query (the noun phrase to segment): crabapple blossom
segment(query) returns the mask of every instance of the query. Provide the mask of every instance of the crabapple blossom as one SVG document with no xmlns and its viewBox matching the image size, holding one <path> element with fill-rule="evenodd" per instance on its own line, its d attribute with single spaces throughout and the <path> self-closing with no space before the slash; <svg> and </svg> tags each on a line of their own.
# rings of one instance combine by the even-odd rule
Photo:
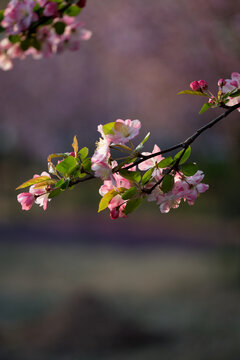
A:
<svg viewBox="0 0 240 360">
<path fill-rule="evenodd" d="M 8 5 L 4 12 L 4 17 L 1 23 L 1 27 L 6 28 L 7 34 L 18 34 L 23 31 L 28 29 L 32 22 L 38 21 L 38 16 L 34 9 L 36 4 L 35 0 L 24 0 L 20 1 L 16 0 L 11 0 Z"/>
<path fill-rule="evenodd" d="M 123 145 L 127 143 L 130 140 L 134 139 L 139 133 L 141 126 L 141 124 L 139 120 L 135 120 L 125 119 L 127 120 L 118 119 L 115 123 L 113 129 L 112 127 L 113 134 L 108 134 L 106 138 L 110 139 L 113 144 L 118 144 Z"/>
<path fill-rule="evenodd" d="M 35 198 L 33 194 L 31 193 L 20 193 L 17 197 L 17 201 L 21 204 L 22 208 L 22 210 L 30 210 L 35 200 Z"/>
<path fill-rule="evenodd" d="M 161 213 L 167 213 L 172 209 L 178 208 L 183 201 L 192 206 L 200 195 L 208 190 L 209 185 L 202 182 L 204 178 L 204 172 L 198 169 L 196 163 L 188 162 L 191 151 L 190 145 L 205 131 L 226 117 L 232 112 L 240 108 L 240 98 L 239 94 L 240 84 L 240 74 L 235 72 L 230 79 L 219 79 L 218 84 L 218 92 L 216 97 L 210 91 L 204 92 L 208 86 L 206 81 L 202 80 L 190 84 L 190 88 L 201 90 L 193 93 L 189 90 L 180 92 L 180 94 L 189 94 L 200 95 L 208 98 L 208 102 L 203 105 L 200 113 L 216 106 L 227 108 L 226 111 L 196 131 L 184 141 L 161 151 L 159 145 L 154 145 L 152 152 L 140 152 L 144 144 L 149 138 L 149 134 L 136 146 L 132 140 L 139 134 L 141 124 L 139 120 L 121 119 L 103 125 L 99 125 L 97 129 L 101 136 L 96 144 L 96 148 L 92 156 L 88 157 L 89 150 L 85 147 L 79 150 L 77 138 L 75 135 L 72 145 L 74 151 L 48 155 L 48 170 L 54 175 L 52 179 L 48 173 L 43 172 L 22 184 L 16 189 L 20 189 L 30 186 L 29 191 L 18 195 L 17 199 L 23 210 L 29 210 L 34 202 L 46 210 L 48 202 L 54 197 L 82 182 L 95 178 L 100 178 L 103 182 L 99 190 L 101 197 L 98 212 L 109 208 L 111 220 L 121 217 L 126 217 L 140 205 L 145 198 L 149 201 L 155 201 L 159 207 Z M 64 17 L 66 33 L 56 34 L 53 29 L 45 25 L 38 30 L 39 39 L 45 44 L 46 55 L 58 50 L 63 43 L 66 35 L 78 27 L 72 18 Z M 2 47 L 2 55 L 8 56 L 8 52 L 12 51 L 12 56 L 19 51 L 22 57 L 33 49 L 29 49 L 21 54 L 22 50 L 18 48 L 18 44 L 11 44 L 6 39 L 0 43 Z M 162 157 L 166 153 L 175 152 L 178 148 L 177 152 L 173 156 Z M 120 156 L 115 157 L 116 151 L 120 151 Z M 34 56 L 40 51 L 34 49 Z M 53 161 L 54 157 L 59 160 Z"/>
<path fill-rule="evenodd" d="M 9 70 L 13 67 L 12 60 L 16 58 L 23 59 L 29 54 L 35 59 L 47 58 L 55 54 L 61 53 L 65 50 L 76 51 L 79 49 L 81 41 L 85 41 L 91 38 L 91 32 L 83 27 L 83 23 L 75 19 L 80 10 L 80 5 L 75 5 L 73 0 L 66 3 L 64 0 L 53 1 L 45 0 L 11 0 L 4 11 L 0 22 L 1 28 L 5 30 L 6 37 L 0 43 L 0 68 L 3 70 Z M 74 13 L 69 13 L 71 16 L 68 15 L 68 11 L 74 8 Z"/>
</svg>

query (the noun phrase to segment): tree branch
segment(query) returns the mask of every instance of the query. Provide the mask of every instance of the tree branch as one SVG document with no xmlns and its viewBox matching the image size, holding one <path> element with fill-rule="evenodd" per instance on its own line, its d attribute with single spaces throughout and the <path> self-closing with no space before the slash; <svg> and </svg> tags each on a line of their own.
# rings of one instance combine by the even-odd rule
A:
<svg viewBox="0 0 240 360">
<path fill-rule="evenodd" d="M 143 162 L 149 159 L 169 152 L 180 148 L 185 148 L 185 149 L 197 139 L 203 132 L 212 127 L 235 110 L 239 108 L 240 108 L 240 103 L 228 108 L 225 112 L 202 127 L 197 130 L 196 132 L 181 143 L 180 143 L 168 148 L 152 154 L 147 155 L 139 154 L 139 159 L 138 159 L 132 164 L 131 164 L 124 168 L 126 170 L 138 165 Z M 113 169 L 113 172 L 116 172 L 118 170 Z"/>
</svg>

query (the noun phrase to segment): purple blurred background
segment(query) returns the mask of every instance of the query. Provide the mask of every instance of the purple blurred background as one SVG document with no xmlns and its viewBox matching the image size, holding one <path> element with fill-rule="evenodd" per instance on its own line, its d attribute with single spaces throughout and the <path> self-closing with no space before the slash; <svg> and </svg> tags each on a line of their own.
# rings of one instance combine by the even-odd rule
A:
<svg viewBox="0 0 240 360">
<path fill-rule="evenodd" d="M 232 71 L 240 72 L 240 9 L 233 0 L 181 1 L 106 0 L 102 1 L 89 0 L 81 15 L 86 27 L 94 33 L 90 41 L 83 43 L 79 52 L 67 52 L 51 59 L 16 61 L 11 72 L 1 72 L 0 172 L 1 176 L 0 205 L 0 286 L 0 359 L 75 359 L 80 357 L 86 359 L 156 359 L 162 356 L 167 359 L 239 359 L 239 294 L 240 274 L 239 251 L 239 140 L 240 136 L 239 113 L 235 113 L 205 134 L 192 147 L 192 158 L 206 174 L 205 182 L 210 184 L 210 189 L 197 200 L 193 208 L 185 204 L 168 215 L 161 215 L 155 203 L 146 204 L 128 219 L 111 222 L 107 213 L 97 214 L 98 191 L 95 183 L 84 184 L 52 201 L 46 213 L 36 207 L 28 213 L 21 211 L 14 189 L 23 181 L 46 169 L 46 157 L 53 152 L 71 151 L 72 138 L 76 133 L 80 144 L 93 150 L 97 137 L 96 125 L 122 118 L 139 119 L 142 123 L 141 139 L 150 130 L 151 136 L 145 151 L 150 151 L 156 142 L 162 149 L 184 139 L 222 111 L 217 109 L 198 116 L 203 99 L 176 95 L 181 90 L 187 89 L 191 81 L 205 79 L 215 93 L 218 78 L 229 78 Z M 53 330 L 45 335 L 54 323 Z"/>
</svg>

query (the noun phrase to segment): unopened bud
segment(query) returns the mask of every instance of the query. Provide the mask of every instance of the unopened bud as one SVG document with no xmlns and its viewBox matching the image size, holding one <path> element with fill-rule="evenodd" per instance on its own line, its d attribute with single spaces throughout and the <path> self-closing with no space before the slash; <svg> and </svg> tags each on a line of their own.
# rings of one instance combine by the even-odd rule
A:
<svg viewBox="0 0 240 360">
<path fill-rule="evenodd" d="M 79 0 L 77 4 L 77 6 L 81 8 L 85 7 L 86 3 L 87 0 Z"/>
<path fill-rule="evenodd" d="M 200 86 L 198 82 L 199 81 L 194 81 L 190 83 L 190 87 L 193 91 L 197 91 L 200 90 Z"/>
<path fill-rule="evenodd" d="M 202 90 L 207 90 L 208 88 L 208 83 L 204 80 L 199 80 L 198 83 Z"/>
<path fill-rule="evenodd" d="M 218 80 L 218 86 L 221 87 L 225 86 L 226 84 L 226 83 L 225 79 L 222 78 Z"/>
<path fill-rule="evenodd" d="M 119 208 L 115 208 L 111 210 L 110 213 L 110 218 L 113 219 L 117 219 L 119 216 Z"/>
</svg>

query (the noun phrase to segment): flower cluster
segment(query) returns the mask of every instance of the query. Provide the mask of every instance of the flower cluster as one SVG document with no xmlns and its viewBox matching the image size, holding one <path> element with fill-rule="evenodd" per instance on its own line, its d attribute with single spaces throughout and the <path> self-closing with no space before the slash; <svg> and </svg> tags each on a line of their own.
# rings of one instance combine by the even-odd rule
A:
<svg viewBox="0 0 240 360">
<path fill-rule="evenodd" d="M 39 59 L 45 57 L 49 57 L 66 49 L 74 51 L 78 50 L 80 45 L 81 40 L 88 40 L 91 36 L 91 32 L 83 28 L 83 23 L 76 20 L 75 18 L 80 12 L 85 3 L 79 2 L 79 6 L 63 0 L 56 1 L 50 0 L 11 0 L 6 9 L 0 12 L 0 31 L 4 32 L 6 36 L 0 43 L 0 68 L 4 70 L 10 70 L 13 66 L 12 60 L 16 58 L 23 59 L 28 55 L 32 55 L 33 59 Z"/>
<path fill-rule="evenodd" d="M 48 209 L 47 208 L 47 204 L 50 199 L 48 199 L 49 195 L 49 179 L 51 179 L 51 177 L 48 173 L 44 171 L 39 175 L 35 174 L 33 177 L 33 182 L 35 182 L 35 185 L 30 186 L 29 191 L 29 192 L 24 193 L 20 193 L 17 197 L 18 202 L 22 205 L 22 210 L 30 210 L 33 204 L 35 203 L 43 207 L 44 210 Z M 26 186 L 28 186 L 27 183 Z"/>
<path fill-rule="evenodd" d="M 100 137 L 96 144 L 96 148 L 92 156 L 88 156 L 89 152 L 87 146 L 79 149 L 76 135 L 73 140 L 73 151 L 48 155 L 48 171 L 52 177 L 44 171 L 40 176 L 36 175 L 32 178 L 18 187 L 20 189 L 30 186 L 29 192 L 19 194 L 18 198 L 23 210 L 29 210 L 35 202 L 46 210 L 47 202 L 56 196 L 82 182 L 95 178 L 100 178 L 103 182 L 99 190 L 101 197 L 98 211 L 109 209 L 111 218 L 116 219 L 120 217 L 126 217 L 140 206 L 143 200 L 155 201 L 160 209 L 161 213 L 167 213 L 172 209 L 178 208 L 182 200 L 192 206 L 200 194 L 208 191 L 209 185 L 203 183 L 204 173 L 199 169 L 195 162 L 190 162 L 189 158 L 191 154 L 191 145 L 201 133 L 214 125 L 233 111 L 240 108 L 239 102 L 240 92 L 240 77 L 239 73 L 232 73 L 232 79 L 219 79 L 218 84 L 218 96 L 216 97 L 209 91 L 207 82 L 203 80 L 195 81 L 190 84 L 191 90 L 186 90 L 179 93 L 205 96 L 215 101 L 205 103 L 200 113 L 212 107 L 225 107 L 227 111 L 201 128 L 183 142 L 167 149 L 161 150 L 158 145 L 154 146 L 152 152 L 143 151 L 144 144 L 149 139 L 150 133 L 138 144 L 134 144 L 136 138 L 139 134 L 141 127 L 140 120 L 120 119 L 97 127 Z M 175 150 L 179 151 L 172 156 L 162 156 Z M 52 161 L 58 159 L 57 164 Z"/>
<path fill-rule="evenodd" d="M 211 91 L 208 90 L 208 83 L 204 80 L 194 81 L 190 83 L 191 90 L 182 91 L 178 94 L 191 94 L 203 96 L 208 97 L 208 102 L 204 104 L 201 110 L 200 109 L 200 114 L 204 112 L 210 108 L 221 107 L 230 107 L 240 103 L 240 74 L 234 71 L 231 75 L 231 79 L 224 79 L 222 78 L 218 80 L 218 92 L 217 96 L 213 95 Z M 237 110 L 240 111 L 240 109 Z"/>
</svg>

